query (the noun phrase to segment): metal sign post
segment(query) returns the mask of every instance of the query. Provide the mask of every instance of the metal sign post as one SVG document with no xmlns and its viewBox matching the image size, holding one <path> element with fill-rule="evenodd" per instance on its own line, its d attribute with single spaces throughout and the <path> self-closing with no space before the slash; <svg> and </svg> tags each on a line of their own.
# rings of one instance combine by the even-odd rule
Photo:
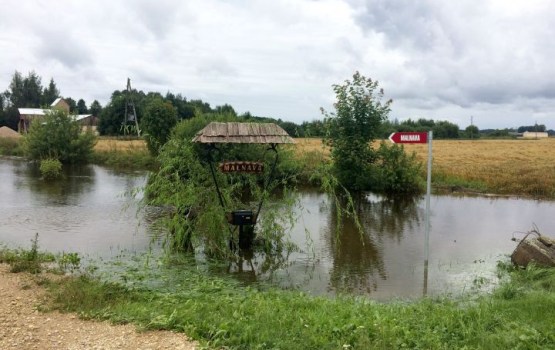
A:
<svg viewBox="0 0 555 350">
<path fill-rule="evenodd" d="M 402 144 L 407 143 L 411 144 L 418 143 L 428 143 L 428 152 L 427 175 L 426 204 L 425 230 L 424 265 L 424 279 L 423 294 L 426 295 L 427 293 L 428 272 L 429 252 L 430 217 L 431 178 L 432 170 L 432 145 L 433 133 L 431 130 L 427 132 L 399 132 L 393 133 L 389 136 L 389 140 L 394 143 L 400 143 Z"/>
<path fill-rule="evenodd" d="M 429 245 L 430 223 L 430 208 L 431 186 L 432 162 L 432 146 L 433 132 L 430 130 L 428 133 L 428 153 L 427 176 L 427 182 L 426 205 L 426 211 L 425 244 L 425 254 L 424 269 L 424 282 L 423 293 L 425 297 L 427 294 L 428 273 L 429 251 Z"/>
</svg>

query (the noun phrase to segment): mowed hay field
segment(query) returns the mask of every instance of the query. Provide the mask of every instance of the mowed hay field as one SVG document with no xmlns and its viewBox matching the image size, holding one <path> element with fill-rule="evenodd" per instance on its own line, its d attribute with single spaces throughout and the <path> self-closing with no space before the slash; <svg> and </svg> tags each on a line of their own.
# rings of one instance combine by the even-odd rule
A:
<svg viewBox="0 0 555 350">
<path fill-rule="evenodd" d="M 460 183 L 462 187 L 469 186 L 478 190 L 500 194 L 514 194 L 547 197 L 555 197 L 555 138 L 528 140 L 521 139 L 509 140 L 441 140 L 433 141 L 433 174 L 436 178 L 435 183 L 456 184 Z M 415 151 L 420 159 L 424 161 L 427 159 L 428 150 L 427 145 L 406 145 L 405 149 L 409 151 Z"/>
<path fill-rule="evenodd" d="M 472 190 L 502 194 L 528 195 L 555 198 L 555 138 L 533 140 L 515 139 L 506 140 L 502 139 L 466 140 L 433 140 L 433 181 L 435 186 L 464 188 Z M 311 151 L 328 153 L 323 147 L 320 139 L 296 139 L 297 154 L 303 154 Z M 425 171 L 428 153 L 428 144 L 404 144 L 406 152 L 416 152 L 417 158 L 423 162 L 423 171 Z"/>
</svg>

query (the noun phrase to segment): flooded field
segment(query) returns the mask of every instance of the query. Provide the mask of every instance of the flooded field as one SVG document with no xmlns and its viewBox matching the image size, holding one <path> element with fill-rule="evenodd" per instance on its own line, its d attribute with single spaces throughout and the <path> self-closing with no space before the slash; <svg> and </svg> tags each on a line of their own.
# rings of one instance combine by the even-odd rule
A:
<svg viewBox="0 0 555 350">
<path fill-rule="evenodd" d="M 390 199 L 370 194 L 364 196 L 358 206 L 364 229 L 362 236 L 348 221 L 338 234 L 333 208 L 325 194 L 303 189 L 299 194 L 298 220 L 291 232 L 291 238 L 301 250 L 286 257 L 283 265 L 277 269 L 269 269 L 258 256 L 211 272 L 229 274 L 246 283 L 265 281 L 288 288 L 292 287 L 318 294 L 354 293 L 380 300 L 395 298 L 412 298 L 422 296 L 426 283 L 428 295 L 457 294 L 495 281 L 495 268 L 497 261 L 506 259 L 517 244 L 510 238 L 519 238 L 534 225 L 547 234 L 555 227 L 555 202 L 499 197 L 431 196 L 432 209 L 428 279 L 424 281 L 424 198 L 406 199 Z M 31 239 L 38 233 L 40 249 L 54 252 L 77 252 L 90 258 L 115 259 L 124 253 L 140 254 L 149 250 L 154 233 L 141 213 L 137 213 L 137 199 L 131 194 L 145 182 L 146 173 L 123 173 L 92 165 L 67 169 L 64 180 L 51 183 L 43 182 L 35 166 L 19 159 L 1 158 L 0 163 L 0 243 L 9 247 L 29 247 Z"/>
</svg>

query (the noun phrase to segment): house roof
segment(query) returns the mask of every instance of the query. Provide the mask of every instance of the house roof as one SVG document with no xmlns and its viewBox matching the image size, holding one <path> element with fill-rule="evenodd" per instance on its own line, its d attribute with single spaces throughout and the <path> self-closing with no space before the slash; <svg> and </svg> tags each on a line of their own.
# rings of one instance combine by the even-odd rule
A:
<svg viewBox="0 0 555 350">
<path fill-rule="evenodd" d="M 51 111 L 50 109 L 25 108 L 18 108 L 20 115 L 44 116 L 47 113 Z M 72 115 L 73 119 L 77 121 L 84 119 L 88 117 L 92 116 L 92 114 L 84 114 L 80 115 Z"/>
<path fill-rule="evenodd" d="M 51 107 L 55 107 L 62 99 L 63 98 L 59 97 L 51 104 Z"/>
<path fill-rule="evenodd" d="M 49 110 L 48 109 L 30 108 L 18 108 L 20 115 L 37 115 L 41 116 L 46 114 L 45 113 Z"/>
<path fill-rule="evenodd" d="M 71 116 L 75 119 L 73 120 L 79 121 L 88 117 L 92 116 L 92 114 L 83 114 L 81 115 L 73 115 Z"/>
<path fill-rule="evenodd" d="M 294 143 L 294 140 L 288 135 L 286 131 L 279 126 L 273 123 L 246 123 L 232 122 L 226 123 L 216 122 L 212 122 L 203 129 L 199 131 L 192 141 L 202 143 L 240 143 L 263 144 L 277 144 Z"/>
</svg>

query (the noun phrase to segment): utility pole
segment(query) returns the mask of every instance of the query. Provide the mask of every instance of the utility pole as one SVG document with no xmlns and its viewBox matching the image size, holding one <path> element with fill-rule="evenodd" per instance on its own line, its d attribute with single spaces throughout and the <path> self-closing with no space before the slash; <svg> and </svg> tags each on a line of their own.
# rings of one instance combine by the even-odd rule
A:
<svg viewBox="0 0 555 350">
<path fill-rule="evenodd" d="M 470 132 L 471 140 L 473 140 L 473 116 L 471 116 L 471 127 Z"/>
<path fill-rule="evenodd" d="M 136 131 L 139 138 L 140 136 L 140 131 L 134 102 L 132 96 L 132 91 L 131 87 L 130 78 L 127 79 L 126 101 L 124 119 L 123 123 L 124 133 L 126 133 L 127 123 L 130 122 L 134 122 Z"/>
</svg>

